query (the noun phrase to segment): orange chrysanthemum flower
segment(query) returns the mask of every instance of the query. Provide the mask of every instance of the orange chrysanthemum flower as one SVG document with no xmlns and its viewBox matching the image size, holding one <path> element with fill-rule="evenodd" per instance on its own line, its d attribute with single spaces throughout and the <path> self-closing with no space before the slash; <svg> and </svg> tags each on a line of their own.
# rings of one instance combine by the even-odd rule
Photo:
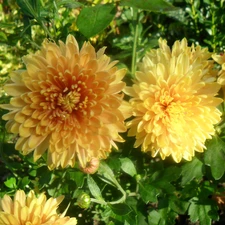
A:
<svg viewBox="0 0 225 225">
<path fill-rule="evenodd" d="M 87 162 L 94 158 L 106 158 L 112 146 L 116 147 L 115 141 L 122 142 L 123 140 L 117 132 L 125 132 L 126 128 L 124 123 L 123 104 L 123 94 L 119 94 L 126 84 L 121 81 L 127 71 L 124 69 L 117 70 L 116 61 L 110 62 L 110 58 L 104 54 L 105 47 L 101 49 L 96 53 L 94 47 L 89 43 L 85 42 L 80 51 L 77 42 L 73 36 L 69 34 L 65 44 L 59 40 L 59 46 L 54 43 L 45 40 L 40 51 L 26 56 L 23 59 L 26 66 L 26 70 L 15 71 L 11 75 L 12 83 L 5 85 L 4 88 L 8 95 L 13 96 L 9 104 L 1 105 L 2 108 L 10 110 L 9 113 L 3 116 L 3 120 L 8 120 L 6 127 L 8 131 L 19 135 L 16 145 L 16 149 L 21 150 L 24 155 L 34 151 L 34 159 L 35 161 L 41 157 L 44 152 L 48 149 L 48 165 L 51 169 L 60 166 L 65 167 L 69 165 L 74 166 L 77 157 L 81 167 L 85 167 Z"/>
<path fill-rule="evenodd" d="M 22 190 L 18 190 L 15 195 L 13 200 L 6 194 L 0 201 L 0 224 L 3 225 L 60 225 L 64 224 L 65 225 L 76 225 L 77 223 L 76 218 L 65 217 L 66 210 L 61 216 L 56 212 L 59 205 L 63 200 L 63 196 L 56 198 L 51 198 L 47 200 L 45 194 L 43 193 L 36 197 L 33 191 L 30 191 L 27 196 Z"/>
<path fill-rule="evenodd" d="M 188 47 L 187 40 L 183 38 L 182 42 L 176 41 L 171 50 L 165 40 L 159 39 L 159 48 L 155 50 L 151 50 L 144 58 L 142 63 L 140 63 L 140 71 L 136 73 L 136 77 L 135 84 L 131 87 L 126 87 L 125 92 L 132 97 L 130 101 L 133 108 L 133 114 L 134 118 L 128 122 L 129 136 L 136 136 L 135 147 L 142 146 L 142 151 L 149 152 L 154 157 L 159 153 L 162 159 L 171 155 L 175 162 L 180 162 L 182 158 L 187 160 L 191 160 L 195 151 L 202 152 L 205 147 L 204 142 L 214 134 L 214 124 L 219 123 L 221 113 L 216 107 L 220 104 L 222 100 L 216 96 L 220 86 L 216 81 L 216 76 L 217 72 L 213 68 L 213 61 L 209 59 L 211 55 L 206 48 L 192 46 Z"/>
</svg>

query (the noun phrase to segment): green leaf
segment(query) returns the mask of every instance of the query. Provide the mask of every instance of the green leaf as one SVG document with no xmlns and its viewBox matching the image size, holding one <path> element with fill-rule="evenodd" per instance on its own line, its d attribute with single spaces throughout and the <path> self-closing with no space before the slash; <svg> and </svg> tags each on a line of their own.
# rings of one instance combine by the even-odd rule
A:
<svg viewBox="0 0 225 225">
<path fill-rule="evenodd" d="M 6 34 L 5 33 L 0 31 L 0 39 L 1 41 L 0 42 L 6 42 L 8 40 Z M 1 25 L 0 24 L 0 26 L 1 26 Z"/>
<path fill-rule="evenodd" d="M 51 183 L 52 177 L 53 177 L 53 173 L 50 171 L 49 171 L 47 167 L 43 166 L 43 167 L 38 168 L 37 172 L 38 176 L 40 175 L 39 183 L 41 187 L 45 186 Z"/>
<path fill-rule="evenodd" d="M 87 177 L 87 182 L 89 189 L 91 193 L 96 199 L 101 200 L 103 199 L 101 193 L 100 189 L 97 184 L 94 180 L 89 174 Z"/>
<path fill-rule="evenodd" d="M 124 204 L 120 203 L 122 204 L 109 205 L 111 209 L 115 214 L 123 216 L 128 214 L 132 211 L 128 205 L 126 204 Z"/>
<path fill-rule="evenodd" d="M 159 213 L 155 210 L 154 210 L 150 212 L 148 218 L 149 224 L 154 225 L 158 225 L 161 219 L 161 217 L 160 213 Z"/>
<path fill-rule="evenodd" d="M 189 202 L 181 200 L 178 198 L 174 196 L 170 198 L 169 201 L 169 206 L 171 209 L 179 214 L 183 214 L 183 216 L 186 212 L 190 204 Z"/>
<path fill-rule="evenodd" d="M 116 7 L 112 4 L 98 4 L 98 5 L 90 7 L 86 7 L 82 9 L 77 19 L 77 25 L 81 33 L 88 38 L 89 38 L 97 34 L 106 28 L 110 23 L 114 17 L 116 12 Z"/>
<path fill-rule="evenodd" d="M 38 18 L 38 17 L 40 13 L 40 6 L 39 8 L 40 1 L 38 0 L 18 0 L 16 1 L 18 5 L 21 9 L 22 12 L 26 15 L 32 18 Z"/>
<path fill-rule="evenodd" d="M 149 184 L 143 184 L 139 182 L 139 192 L 141 196 L 141 197 L 146 204 L 149 202 L 157 202 L 157 196 L 160 194 L 160 190 Z"/>
<path fill-rule="evenodd" d="M 133 176 L 137 174 L 137 172 L 135 167 L 132 161 L 128 158 L 120 158 L 121 164 L 121 168 L 123 171 L 131 176 Z"/>
<path fill-rule="evenodd" d="M 190 219 L 192 222 L 196 222 L 199 221 L 200 223 L 200 225 L 211 225 L 212 220 L 209 215 L 209 213 L 211 210 L 211 206 L 209 205 L 198 204 L 198 199 L 195 197 L 191 203 L 191 204 L 188 211 L 188 215 L 190 215 Z"/>
<path fill-rule="evenodd" d="M 84 4 L 74 1 L 74 2 L 70 0 L 61 0 L 57 2 L 56 3 L 57 7 L 60 7 L 65 6 L 71 8 L 76 8 L 84 6 L 82 5 Z"/>
<path fill-rule="evenodd" d="M 128 0 L 121 0 L 121 3 L 119 3 L 123 6 L 127 6 L 134 7 L 145 10 L 150 11 L 157 12 L 161 12 L 177 10 L 179 9 L 173 6 L 173 5 L 166 1 L 162 0 Z"/>
<path fill-rule="evenodd" d="M 71 170 L 71 171 L 68 172 L 69 179 L 70 179 L 76 182 L 76 185 L 80 188 L 82 187 L 84 183 L 85 175 L 83 172 Z"/>
<path fill-rule="evenodd" d="M 162 169 L 159 171 L 154 172 L 149 178 L 149 184 L 153 186 L 158 189 L 162 190 L 168 193 L 172 192 L 176 189 L 175 188 L 171 183 L 173 181 L 177 180 L 180 176 L 180 168 L 176 166 L 170 166 L 165 169 Z"/>
<path fill-rule="evenodd" d="M 177 216 L 177 214 L 172 210 L 169 209 L 171 208 L 165 207 L 161 208 L 157 210 L 159 211 L 156 211 L 154 210 L 149 213 L 148 220 L 150 225 L 173 225 L 175 224 L 175 220 Z"/>
<path fill-rule="evenodd" d="M 11 189 L 16 189 L 17 188 L 16 179 L 15 177 L 12 177 L 8 179 L 4 182 L 5 186 L 6 186 Z"/>
<path fill-rule="evenodd" d="M 196 157 L 190 162 L 188 162 L 184 164 L 181 168 L 181 174 L 182 176 L 181 185 L 184 185 L 196 178 L 197 179 L 201 179 L 203 175 L 203 163 Z"/>
<path fill-rule="evenodd" d="M 35 169 L 31 169 L 33 170 L 29 171 L 29 175 L 35 177 L 36 177 L 37 173 L 37 170 Z"/>
<path fill-rule="evenodd" d="M 20 182 L 20 187 L 24 189 L 26 186 L 27 185 L 30 183 L 30 180 L 28 176 L 24 177 L 23 178 Z"/>
<path fill-rule="evenodd" d="M 207 149 L 204 154 L 204 160 L 205 164 L 211 167 L 212 176 L 213 176 L 215 180 L 219 180 L 224 174 L 225 170 L 225 162 L 224 164 L 225 159 L 225 155 L 224 151 L 223 151 L 225 147 L 225 143 L 218 137 L 213 137 L 207 144 Z"/>
<path fill-rule="evenodd" d="M 102 176 L 98 177 L 103 180 L 105 182 L 115 187 L 120 187 L 120 185 L 116 179 L 114 174 L 110 167 L 104 162 L 102 161 L 100 164 L 98 171 L 98 174 Z"/>
</svg>

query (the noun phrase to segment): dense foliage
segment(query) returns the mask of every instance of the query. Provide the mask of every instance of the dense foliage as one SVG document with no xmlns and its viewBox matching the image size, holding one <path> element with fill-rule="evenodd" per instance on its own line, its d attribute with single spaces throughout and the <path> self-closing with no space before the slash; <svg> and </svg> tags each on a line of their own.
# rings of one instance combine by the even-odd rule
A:
<svg viewBox="0 0 225 225">
<path fill-rule="evenodd" d="M 49 170 L 46 164 L 46 155 L 34 163 L 32 153 L 23 157 L 14 147 L 18 136 L 7 133 L 5 129 L 5 121 L 0 120 L 0 198 L 7 194 L 13 196 L 16 190 L 21 189 L 28 193 L 32 188 L 36 193 L 45 192 L 49 196 L 65 195 L 61 212 L 70 204 L 67 214 L 77 218 L 78 224 L 139 225 L 202 224 L 200 225 L 224 224 L 225 202 L 225 142 L 224 117 L 224 102 L 220 107 L 222 114 L 222 121 L 216 128 L 217 132 L 215 136 L 206 142 L 207 150 L 203 153 L 196 153 L 195 157 L 189 162 L 184 160 L 180 163 L 176 163 L 170 158 L 163 160 L 159 158 L 153 158 L 149 155 L 133 148 L 134 139 L 122 134 L 126 142 L 119 144 L 119 151 L 114 150 L 107 159 L 102 161 L 97 172 L 92 175 L 83 173 L 78 165 L 72 168 Z M 84 41 L 90 41 L 96 49 L 107 46 L 106 53 L 114 60 L 119 60 L 118 66 L 127 68 L 128 72 L 124 80 L 130 85 L 138 64 L 148 50 L 157 47 L 159 37 L 167 39 L 169 45 L 185 37 L 189 43 L 206 47 L 212 52 L 221 53 L 225 47 L 225 29 L 224 25 L 225 17 L 224 13 L 225 7 L 223 0 L 138 0 L 105 1 L 95 0 L 82 1 L 68 0 L 18 0 L 14 1 L 2 0 L 0 8 L 0 104 L 9 102 L 9 98 L 3 90 L 3 86 L 8 80 L 11 71 L 24 67 L 21 58 L 28 53 L 37 51 L 46 37 L 57 42 L 60 40 L 65 41 L 68 34 L 74 35 L 81 46 Z M 0 117 L 7 111 L 0 109 Z"/>
</svg>

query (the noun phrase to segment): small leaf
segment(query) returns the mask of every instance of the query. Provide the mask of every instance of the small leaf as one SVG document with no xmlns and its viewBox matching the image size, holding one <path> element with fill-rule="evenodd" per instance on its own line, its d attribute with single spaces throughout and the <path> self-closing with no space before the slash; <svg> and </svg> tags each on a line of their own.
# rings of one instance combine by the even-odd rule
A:
<svg viewBox="0 0 225 225">
<path fill-rule="evenodd" d="M 101 200 L 103 199 L 101 193 L 100 189 L 97 184 L 94 180 L 89 174 L 87 177 L 87 182 L 89 189 L 91 193 L 96 199 Z"/>
<path fill-rule="evenodd" d="M 21 182 L 21 188 L 23 188 L 24 189 L 26 185 L 28 185 L 30 182 L 30 180 L 28 176 L 25 177 L 24 176 Z"/>
<path fill-rule="evenodd" d="M 35 169 L 31 169 L 33 170 L 29 171 L 29 175 L 35 177 L 36 177 L 37 173 L 37 170 Z"/>
<path fill-rule="evenodd" d="M 121 168 L 123 171 L 131 176 L 133 176 L 137 174 L 136 169 L 132 161 L 128 158 L 122 158 L 120 159 L 121 163 Z"/>
<path fill-rule="evenodd" d="M 225 158 L 225 154 L 223 150 L 225 147 L 225 143 L 218 137 L 213 137 L 212 140 L 209 141 L 207 145 L 207 150 L 205 151 L 204 158 L 205 164 L 211 167 L 212 176 L 213 176 L 215 180 L 219 180 L 223 175 L 225 171 L 225 162 L 224 164 Z"/>
<path fill-rule="evenodd" d="M 112 4 L 99 4 L 95 6 L 86 7 L 82 9 L 77 19 L 77 25 L 81 33 L 88 38 L 89 38 L 97 34 L 106 28 L 110 23 L 114 17 L 116 12 L 115 6 Z"/>
<path fill-rule="evenodd" d="M 156 12 L 158 12 L 171 11 L 179 9 L 173 6 L 173 5 L 166 1 L 162 0 L 128 0 L 122 0 L 120 4 L 123 6 L 127 6 L 134 7 L 141 9 Z"/>
<path fill-rule="evenodd" d="M 109 205 L 111 209 L 115 214 L 123 216 L 128 214 L 132 211 L 128 205 L 124 204 L 116 204 L 114 205 Z"/>
<path fill-rule="evenodd" d="M 201 179 L 203 175 L 203 163 L 196 157 L 190 162 L 188 162 L 184 164 L 181 168 L 181 174 L 182 176 L 181 185 L 184 185 L 196 178 L 197 179 Z"/>
<path fill-rule="evenodd" d="M 17 188 L 16 179 L 17 178 L 12 177 L 8 179 L 4 182 L 5 186 L 6 186 L 11 189 L 16 189 Z"/>
</svg>

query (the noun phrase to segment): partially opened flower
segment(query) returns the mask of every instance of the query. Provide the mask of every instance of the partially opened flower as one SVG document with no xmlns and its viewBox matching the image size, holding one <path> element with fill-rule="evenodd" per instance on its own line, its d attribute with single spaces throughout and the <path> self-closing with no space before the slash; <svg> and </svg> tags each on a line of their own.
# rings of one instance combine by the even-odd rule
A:
<svg viewBox="0 0 225 225">
<path fill-rule="evenodd" d="M 41 49 L 34 54 L 30 54 L 24 57 L 23 60 L 26 66 L 25 70 L 16 71 L 11 74 L 12 83 L 5 85 L 5 91 L 12 96 L 10 103 L 0 106 L 11 111 L 2 118 L 7 121 L 6 127 L 8 131 L 19 135 L 16 145 L 16 149 L 21 150 L 24 155 L 34 151 L 34 160 L 39 159 L 48 148 L 48 167 L 53 168 L 60 166 L 65 167 L 69 165 L 73 166 L 78 158 L 81 167 L 86 167 L 86 163 L 93 158 L 106 158 L 111 150 L 112 146 L 116 147 L 115 141 L 122 142 L 123 140 L 118 133 L 126 131 L 124 123 L 123 104 L 123 94 L 120 93 L 126 84 L 121 81 L 127 71 L 124 69 L 116 69 L 116 61 L 110 62 L 110 58 L 104 54 L 105 47 L 101 49 L 96 53 L 94 47 L 89 43 L 85 42 L 80 51 L 77 42 L 73 36 L 69 34 L 65 44 L 59 40 L 59 45 L 45 40 Z"/>
<path fill-rule="evenodd" d="M 136 78 L 132 87 L 127 87 L 124 92 L 132 97 L 130 101 L 133 108 L 133 114 L 134 118 L 128 122 L 129 136 L 136 136 L 135 147 L 141 146 L 142 151 L 146 152 L 150 152 L 154 158 L 158 153 L 162 159 L 171 155 L 176 162 L 180 162 L 182 158 L 187 160 L 191 160 L 197 150 L 199 153 L 204 151 L 206 139 L 210 139 L 215 132 L 214 125 L 219 122 L 221 113 L 216 107 L 223 101 L 216 96 L 220 86 L 216 81 L 216 76 L 217 72 L 213 68 L 213 61 L 209 59 L 211 55 L 206 48 L 192 46 L 188 47 L 187 40 L 176 41 L 171 50 L 165 40 L 159 39 L 159 48 L 155 50 L 151 50 L 144 58 L 142 63 L 140 63 L 140 71 L 136 73 Z"/>
<path fill-rule="evenodd" d="M 63 225 L 76 225 L 77 223 L 76 218 L 65 217 L 66 210 L 63 214 L 57 214 L 57 209 L 59 205 L 62 201 L 64 197 L 62 196 L 55 198 L 51 198 L 47 199 L 45 193 L 41 193 L 37 198 L 33 191 L 30 191 L 27 196 L 22 190 L 18 190 L 15 194 L 14 199 L 7 195 L 0 199 L 0 224 L 3 225 Z"/>
</svg>

